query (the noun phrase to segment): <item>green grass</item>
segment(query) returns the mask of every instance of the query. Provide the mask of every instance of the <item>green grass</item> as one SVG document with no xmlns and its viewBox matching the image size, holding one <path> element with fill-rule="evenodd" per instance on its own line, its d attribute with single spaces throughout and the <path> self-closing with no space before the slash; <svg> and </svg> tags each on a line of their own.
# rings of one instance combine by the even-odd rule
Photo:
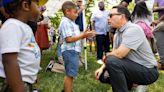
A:
<svg viewBox="0 0 164 92">
<path fill-rule="evenodd" d="M 95 79 L 94 74 L 95 70 L 100 67 L 95 61 L 96 59 L 94 54 L 89 54 L 88 52 L 88 70 L 85 70 L 84 67 L 80 67 L 79 71 L 79 75 L 74 81 L 73 92 L 112 92 L 111 87 L 110 85 L 100 83 L 100 82 Z M 64 74 L 57 73 L 51 72 L 50 71 L 46 72 L 45 69 L 50 60 L 50 59 L 53 55 L 54 58 L 54 53 L 56 53 L 53 48 L 53 50 L 51 51 L 44 51 L 42 55 L 41 65 L 42 69 L 39 73 L 38 78 L 39 79 L 38 88 L 43 92 L 61 92 L 61 91 L 63 88 L 63 82 Z M 158 80 L 158 81 L 151 85 L 149 87 L 147 92 L 164 92 L 164 72 L 160 71 L 160 76 Z"/>
</svg>

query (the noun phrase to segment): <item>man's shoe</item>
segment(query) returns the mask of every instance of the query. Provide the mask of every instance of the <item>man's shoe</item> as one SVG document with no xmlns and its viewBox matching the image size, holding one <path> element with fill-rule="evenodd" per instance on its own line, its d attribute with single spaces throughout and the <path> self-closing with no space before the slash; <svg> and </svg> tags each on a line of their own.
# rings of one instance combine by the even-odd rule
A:
<svg viewBox="0 0 164 92">
<path fill-rule="evenodd" d="M 100 59 L 96 61 L 98 62 L 97 63 L 102 65 L 103 64 L 105 63 Z"/>
</svg>

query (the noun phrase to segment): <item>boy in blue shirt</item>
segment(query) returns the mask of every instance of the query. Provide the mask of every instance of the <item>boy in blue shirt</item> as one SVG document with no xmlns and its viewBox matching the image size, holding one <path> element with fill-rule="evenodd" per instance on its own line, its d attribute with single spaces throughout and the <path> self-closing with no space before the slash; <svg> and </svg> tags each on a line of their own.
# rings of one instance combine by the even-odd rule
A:
<svg viewBox="0 0 164 92">
<path fill-rule="evenodd" d="M 66 76 L 65 74 L 64 83 L 64 92 L 72 92 L 73 80 L 73 78 L 77 76 L 78 72 L 78 68 L 79 64 L 78 64 L 80 59 L 79 58 L 79 54 L 81 51 L 81 44 L 80 39 L 86 38 L 89 37 L 93 37 L 95 34 L 95 32 L 87 31 L 80 33 L 79 27 L 75 24 L 75 21 L 78 15 L 78 12 L 77 7 L 74 3 L 70 1 L 66 1 L 62 6 L 62 10 L 64 14 L 64 17 L 63 17 L 59 27 L 59 33 L 62 41 L 61 48 L 62 55 L 64 60 L 65 70 Z"/>
</svg>

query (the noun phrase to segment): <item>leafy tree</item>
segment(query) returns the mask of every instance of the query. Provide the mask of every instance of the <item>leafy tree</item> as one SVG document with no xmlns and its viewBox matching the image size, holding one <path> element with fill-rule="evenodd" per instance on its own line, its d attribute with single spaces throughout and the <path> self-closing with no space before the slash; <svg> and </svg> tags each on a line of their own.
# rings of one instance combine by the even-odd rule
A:
<svg viewBox="0 0 164 92">
<path fill-rule="evenodd" d="M 92 15 L 92 10 L 95 5 L 96 7 L 95 2 L 100 0 L 85 0 L 85 12 L 86 24 L 89 24 L 91 15 Z M 57 29 L 58 29 L 61 19 L 63 15 L 62 11 L 60 10 L 54 14 L 54 17 L 50 17 L 51 22 L 56 30 Z M 108 1 L 110 0 L 104 0 L 106 7 L 106 9 L 110 9 L 111 7 L 111 6 Z M 129 6 L 128 7 L 129 10 L 132 11 L 133 11 L 134 6 L 134 2 L 131 2 Z M 75 0 L 71 0 L 74 1 L 75 3 Z"/>
<path fill-rule="evenodd" d="M 63 15 L 62 11 L 60 9 L 58 12 L 54 14 L 54 17 L 49 17 L 54 28 L 57 29 L 58 29 L 61 19 Z"/>
</svg>

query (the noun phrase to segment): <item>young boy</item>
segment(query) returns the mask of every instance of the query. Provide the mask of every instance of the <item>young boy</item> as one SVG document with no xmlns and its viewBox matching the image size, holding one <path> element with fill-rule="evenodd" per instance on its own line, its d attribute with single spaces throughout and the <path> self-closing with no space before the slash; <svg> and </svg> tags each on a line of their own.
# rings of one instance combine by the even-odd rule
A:
<svg viewBox="0 0 164 92">
<path fill-rule="evenodd" d="M 62 6 L 62 10 L 64 14 L 64 17 L 63 17 L 59 27 L 59 34 L 61 34 L 62 43 L 61 46 L 61 50 L 65 65 L 65 72 L 66 74 L 64 80 L 64 88 L 63 92 L 72 92 L 73 80 L 73 78 L 77 76 L 78 72 L 79 60 L 79 54 L 81 51 L 81 44 L 80 39 L 86 38 L 87 37 L 91 37 L 95 35 L 95 33 L 90 31 L 87 31 L 80 33 L 79 27 L 74 22 L 78 15 L 78 12 L 77 7 L 74 3 L 70 1 L 66 1 Z"/>
<path fill-rule="evenodd" d="M 40 50 L 35 40 L 32 30 L 28 24 L 27 26 L 27 21 L 32 20 L 37 21 L 39 14 L 38 1 L 36 0 L 10 0 L 10 3 L 9 3 L 3 6 L 10 17 L 13 17 L 5 21 L 5 22 L 2 26 L 0 32 L 0 82 L 0 92 L 32 92 L 32 85 L 35 81 L 37 77 L 37 74 L 39 70 L 40 66 Z"/>
</svg>

